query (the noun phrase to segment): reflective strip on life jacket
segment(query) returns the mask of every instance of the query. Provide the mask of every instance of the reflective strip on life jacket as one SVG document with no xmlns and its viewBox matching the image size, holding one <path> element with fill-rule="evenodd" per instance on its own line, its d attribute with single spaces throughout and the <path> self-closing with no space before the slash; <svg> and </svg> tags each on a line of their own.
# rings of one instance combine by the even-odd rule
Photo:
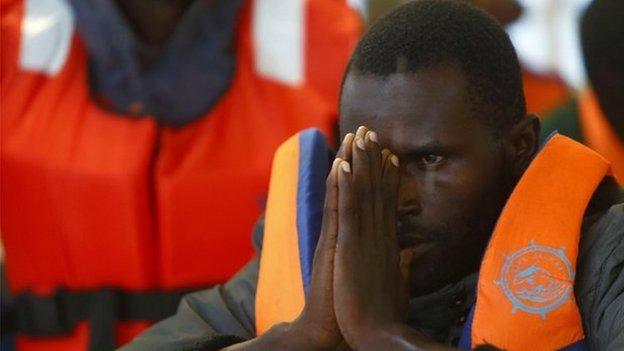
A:
<svg viewBox="0 0 624 351">
<path fill-rule="evenodd" d="M 19 57 L 19 65 L 21 69 L 41 72 L 51 76 L 58 74 L 65 64 L 69 55 L 74 31 L 74 16 L 68 3 L 64 0 L 24 0 L 24 14 L 21 26 L 21 39 Z"/>
<path fill-rule="evenodd" d="M 584 89 L 579 96 L 579 117 L 581 128 L 586 144 L 611 162 L 614 175 L 620 185 L 624 185 L 624 143 L 615 132 L 604 115 L 601 109 L 598 101 L 594 93 L 591 89 Z"/>
<path fill-rule="evenodd" d="M 356 44 L 353 38 L 363 31 L 362 18 L 357 11 L 353 0 L 254 0 L 251 21 L 251 45 L 254 49 L 253 58 L 255 73 L 264 78 L 292 87 L 307 85 L 311 86 L 325 98 L 334 102 L 337 98 L 345 66 L 328 64 L 334 57 L 349 58 Z M 333 33 L 331 39 L 328 38 L 328 33 Z"/>
<path fill-rule="evenodd" d="M 305 54 L 304 46 L 305 40 L 305 0 L 255 0 L 254 4 L 253 19 L 253 35 L 255 46 L 255 63 L 258 74 L 275 79 L 290 85 L 299 85 L 303 83 L 305 74 L 304 60 Z"/>
<path fill-rule="evenodd" d="M 582 341 L 584 334 L 580 315 L 573 293 L 575 272 L 582 219 L 587 205 L 596 188 L 609 171 L 609 163 L 594 151 L 564 136 L 554 135 L 537 155 L 517 185 L 507 202 L 499 219 L 481 264 L 471 335 L 472 348 L 486 343 L 507 350 L 558 350 Z"/>
<path fill-rule="evenodd" d="M 311 279 L 313 258 L 320 231 L 326 177 L 329 165 L 329 154 L 325 138 L 319 130 L 310 129 L 288 139 L 276 152 L 273 163 L 265 221 L 264 233 L 255 304 L 256 329 L 258 334 L 262 334 L 276 323 L 290 321 L 298 316 L 304 305 L 305 295 Z"/>
</svg>

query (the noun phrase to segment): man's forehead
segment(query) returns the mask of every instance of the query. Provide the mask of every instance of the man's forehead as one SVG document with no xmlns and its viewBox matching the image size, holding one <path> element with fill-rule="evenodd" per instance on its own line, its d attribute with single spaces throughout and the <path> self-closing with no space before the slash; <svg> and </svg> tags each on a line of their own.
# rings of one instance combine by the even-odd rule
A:
<svg viewBox="0 0 624 351">
<path fill-rule="evenodd" d="M 343 134 L 363 123 L 385 134 L 393 134 L 397 140 L 410 136 L 422 135 L 422 139 L 429 135 L 446 134 L 461 125 L 475 123 L 466 115 L 470 113 L 467 89 L 463 76 L 451 67 L 437 66 L 410 73 L 397 73 L 384 77 L 361 73 L 349 74 L 345 80 L 341 100 L 341 130 Z"/>
</svg>

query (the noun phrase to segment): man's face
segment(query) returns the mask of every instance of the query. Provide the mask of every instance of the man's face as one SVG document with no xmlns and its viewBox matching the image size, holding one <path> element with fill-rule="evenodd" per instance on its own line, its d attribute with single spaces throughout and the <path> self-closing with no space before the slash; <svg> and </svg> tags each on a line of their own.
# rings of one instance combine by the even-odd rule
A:
<svg viewBox="0 0 624 351">
<path fill-rule="evenodd" d="M 411 290 L 413 296 L 429 293 L 476 271 L 494 224 L 511 189 L 510 173 L 502 150 L 491 128 L 480 121 L 471 108 L 466 81 L 461 71 L 453 66 L 447 65 L 419 70 L 413 73 L 397 73 L 387 77 L 350 73 L 345 81 L 340 104 L 341 114 L 340 124 L 342 136 L 362 125 L 378 132 L 380 145 L 399 155 L 401 166 L 401 180 L 398 209 L 398 232 L 400 246 L 419 252 L 428 247 L 421 255 L 414 259 L 411 269 Z M 420 244 L 424 240 L 427 246 Z"/>
</svg>

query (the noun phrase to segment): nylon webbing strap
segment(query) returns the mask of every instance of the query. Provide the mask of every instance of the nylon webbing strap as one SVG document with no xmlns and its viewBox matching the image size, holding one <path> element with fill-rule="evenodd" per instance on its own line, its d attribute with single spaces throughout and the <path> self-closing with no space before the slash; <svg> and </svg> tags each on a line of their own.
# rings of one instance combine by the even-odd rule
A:
<svg viewBox="0 0 624 351">
<path fill-rule="evenodd" d="M 17 332 L 36 337 L 48 337 L 69 334 L 79 322 L 88 321 L 90 326 L 89 345 L 89 351 L 110 350 L 115 348 L 115 321 L 142 321 L 155 322 L 170 316 L 174 314 L 182 297 L 192 290 L 133 292 L 123 291 L 112 289 L 103 289 L 91 291 L 74 291 L 58 290 L 50 296 L 40 296 L 30 292 L 25 292 L 17 294 L 14 299 L 12 324 Z"/>
</svg>

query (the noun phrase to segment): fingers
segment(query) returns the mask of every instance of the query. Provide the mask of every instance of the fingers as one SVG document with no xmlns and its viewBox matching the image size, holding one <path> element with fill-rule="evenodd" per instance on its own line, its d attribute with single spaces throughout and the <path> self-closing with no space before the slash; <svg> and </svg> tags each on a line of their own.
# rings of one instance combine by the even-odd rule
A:
<svg viewBox="0 0 624 351">
<path fill-rule="evenodd" d="M 390 237 L 394 239 L 396 235 L 396 213 L 398 198 L 399 182 L 400 178 L 399 167 L 399 160 L 397 156 L 386 150 L 384 150 L 384 154 L 386 154 L 386 161 L 384 164 L 382 179 L 383 189 L 383 215 L 385 231 L 384 232 Z"/>
<path fill-rule="evenodd" d="M 368 152 L 369 147 L 365 139 L 367 131 L 366 127 L 360 127 L 356 134 L 352 149 L 352 160 L 351 164 L 353 173 L 353 180 L 352 184 L 353 188 L 354 196 L 358 196 L 356 204 L 360 211 L 360 235 L 367 235 L 372 233 L 375 224 L 374 215 L 374 200 L 371 179 L 371 167 Z"/>
<path fill-rule="evenodd" d="M 403 308 L 406 308 L 409 302 L 410 288 L 410 272 L 411 264 L 413 260 L 414 256 L 412 250 L 408 249 L 400 250 L 399 257 L 400 283 L 400 297 Z"/>
<path fill-rule="evenodd" d="M 340 158 L 348 162 L 351 162 L 351 154 L 352 144 L 355 137 L 355 134 L 351 133 L 347 133 L 349 134 L 346 134 L 340 147 L 337 154 L 337 158 Z"/>
<path fill-rule="evenodd" d="M 350 162 L 342 158 L 351 164 L 351 184 L 352 190 L 348 195 L 352 203 L 359 211 L 360 218 L 359 229 L 355 228 L 359 234 L 374 233 L 385 234 L 394 238 L 396 234 L 396 210 L 398 194 L 399 177 L 398 158 L 386 149 L 380 151 L 380 147 L 377 134 L 363 126 L 358 128 L 355 134 L 350 133 L 346 135 L 339 151 L 339 156 L 350 157 Z"/>
<path fill-rule="evenodd" d="M 340 233 L 337 240 L 337 253 L 343 248 L 347 248 L 357 236 L 358 229 L 359 211 L 353 190 L 352 177 L 352 170 L 348 162 L 342 161 L 337 171 L 338 175 L 338 208 L 339 214 L 338 221 L 338 225 Z"/>
<path fill-rule="evenodd" d="M 383 193 L 381 160 L 382 156 L 378 142 L 378 135 L 373 131 L 367 131 L 365 139 L 369 164 L 370 178 L 370 186 L 372 194 L 372 204 L 375 227 L 375 233 L 380 233 L 384 230 L 383 219 Z"/>
<path fill-rule="evenodd" d="M 338 231 L 338 174 L 337 169 L 342 160 L 337 158 L 333 162 L 332 167 L 326 181 L 326 190 L 322 224 L 320 237 L 315 254 L 314 263 L 316 265 L 324 261 L 323 257 L 333 257 L 333 251 L 335 247 L 337 233 Z"/>
<path fill-rule="evenodd" d="M 389 160 L 389 156 L 393 154 L 392 153 L 391 151 L 387 149 L 383 149 L 381 153 L 382 166 L 382 170 L 385 169 L 386 166 L 386 162 L 390 162 Z M 383 175 L 383 170 L 382 173 Z"/>
<path fill-rule="evenodd" d="M 414 257 L 413 252 L 411 249 L 400 250 L 400 264 L 399 262 L 401 276 L 402 280 L 404 283 L 408 283 L 410 279 L 410 271 L 411 263 Z"/>
</svg>

